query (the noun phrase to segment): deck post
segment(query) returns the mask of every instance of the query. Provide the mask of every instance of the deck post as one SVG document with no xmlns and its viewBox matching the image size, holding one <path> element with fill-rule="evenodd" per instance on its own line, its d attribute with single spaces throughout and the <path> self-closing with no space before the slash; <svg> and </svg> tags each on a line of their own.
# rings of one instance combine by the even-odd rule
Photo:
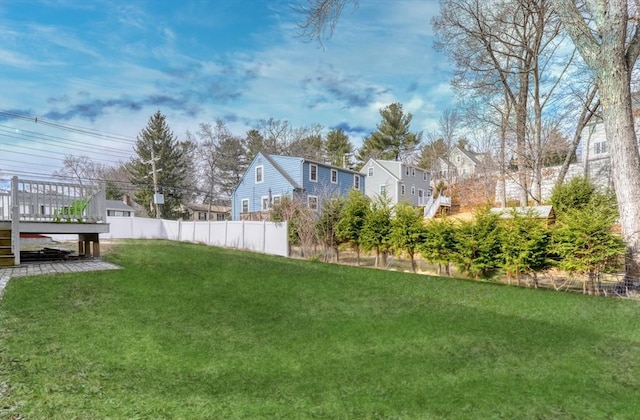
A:
<svg viewBox="0 0 640 420">
<path fill-rule="evenodd" d="M 12 176 L 11 197 L 11 206 L 12 242 L 11 240 L 12 247 L 12 251 L 14 255 L 14 264 L 19 267 L 20 263 L 20 210 L 18 198 L 18 176 Z"/>
</svg>

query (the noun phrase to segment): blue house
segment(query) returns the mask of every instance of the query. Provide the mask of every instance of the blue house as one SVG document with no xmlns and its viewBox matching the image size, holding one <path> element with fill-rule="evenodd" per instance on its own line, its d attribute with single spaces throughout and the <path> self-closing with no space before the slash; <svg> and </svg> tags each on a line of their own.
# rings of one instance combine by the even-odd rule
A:
<svg viewBox="0 0 640 420">
<path fill-rule="evenodd" d="M 277 204 L 286 196 L 301 200 L 312 209 L 317 210 L 322 207 L 321 199 L 334 195 L 346 195 L 353 189 L 364 192 L 365 175 L 358 172 L 296 157 L 272 155 L 260 152 L 255 157 L 232 194 L 232 220 L 259 220 L 266 219 L 273 205 Z"/>
</svg>

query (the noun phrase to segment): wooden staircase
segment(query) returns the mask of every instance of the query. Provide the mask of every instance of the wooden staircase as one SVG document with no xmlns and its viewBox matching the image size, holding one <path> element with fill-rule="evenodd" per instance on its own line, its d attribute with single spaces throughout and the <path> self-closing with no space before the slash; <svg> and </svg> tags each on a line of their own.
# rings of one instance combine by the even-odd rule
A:
<svg viewBox="0 0 640 420">
<path fill-rule="evenodd" d="M 12 242 L 11 230 L 4 229 L 0 229 L 0 267 L 4 267 L 15 266 L 15 257 L 12 251 L 12 247 L 11 240 Z"/>
</svg>

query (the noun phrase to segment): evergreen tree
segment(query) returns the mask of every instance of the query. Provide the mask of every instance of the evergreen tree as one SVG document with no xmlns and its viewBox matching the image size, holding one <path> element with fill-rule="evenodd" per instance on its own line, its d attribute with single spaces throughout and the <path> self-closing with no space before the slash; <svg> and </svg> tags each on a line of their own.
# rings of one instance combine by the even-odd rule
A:
<svg viewBox="0 0 640 420">
<path fill-rule="evenodd" d="M 247 162 L 251 162 L 257 154 L 258 152 L 262 152 L 264 148 L 265 142 L 264 136 L 256 129 L 251 129 L 247 131 L 245 139 L 246 155 Z"/>
<path fill-rule="evenodd" d="M 407 254 L 410 259 L 412 272 L 416 272 L 415 254 L 425 238 L 426 230 L 423 221 L 423 217 L 419 209 L 406 203 L 399 203 L 395 208 L 395 215 L 391 221 L 390 242 L 392 247 L 397 253 L 403 252 Z"/>
<path fill-rule="evenodd" d="M 506 271 L 508 282 L 514 275 L 519 285 L 520 274 L 535 273 L 535 272 L 549 267 L 552 261 L 548 258 L 549 252 L 550 234 L 543 222 L 536 218 L 534 213 L 531 209 L 523 214 L 515 210 L 511 211 L 511 219 L 504 220 L 500 231 L 501 257 L 502 268 Z"/>
<path fill-rule="evenodd" d="M 443 138 L 439 138 L 422 146 L 420 152 L 417 163 L 417 166 L 428 171 L 434 171 L 437 167 L 436 163 L 438 158 L 444 158 L 448 160 L 449 148 Z"/>
<path fill-rule="evenodd" d="M 187 184 L 189 168 L 194 166 L 188 160 L 191 145 L 186 142 L 179 142 L 166 122 L 166 117 L 158 110 L 149 120 L 147 126 L 139 133 L 134 149 L 137 157 L 132 158 L 128 165 L 132 182 L 136 187 L 135 198 L 147 211 L 150 216 L 161 216 L 166 219 L 176 219 L 181 215 L 180 205 L 189 186 Z M 153 179 L 152 158 L 155 158 L 155 171 L 157 191 L 165 196 L 159 215 L 153 205 L 154 183 Z"/>
<path fill-rule="evenodd" d="M 595 291 L 595 281 L 599 273 L 622 266 L 621 260 L 624 255 L 626 246 L 621 237 L 614 233 L 612 229 L 616 219 L 616 214 L 600 205 L 595 200 L 580 209 L 570 209 L 559 216 L 553 235 L 552 250 L 559 258 L 558 266 L 567 272 L 581 274 L 586 276 L 583 286 L 583 291 L 587 293 L 587 284 L 589 284 L 589 291 Z"/>
<path fill-rule="evenodd" d="M 476 280 L 479 276 L 484 276 L 499 267 L 499 262 L 500 246 L 499 237 L 498 214 L 490 212 L 489 208 L 485 208 L 476 212 L 473 221 L 464 221 L 455 229 L 454 242 L 453 262 L 457 265 L 460 271 L 472 274 Z"/>
<path fill-rule="evenodd" d="M 422 132 L 414 133 L 410 132 L 410 125 L 413 115 L 410 113 L 405 114 L 401 103 L 393 103 L 379 111 L 383 120 L 377 125 L 377 130 L 364 140 L 363 145 L 363 150 L 375 155 L 377 150 L 380 158 L 388 160 L 407 160 L 414 151 L 419 147 L 422 137 Z M 360 157 L 365 157 L 361 152 Z"/>
<path fill-rule="evenodd" d="M 338 239 L 349 244 L 356 253 L 357 259 L 358 266 L 360 261 L 361 238 L 362 228 L 368 212 L 370 211 L 369 206 L 369 199 L 358 191 L 352 190 L 349 194 L 342 213 L 342 217 L 336 227 L 336 234 Z"/>
<path fill-rule="evenodd" d="M 362 229 L 361 238 L 362 248 L 367 251 L 375 250 L 376 254 L 375 267 L 386 266 L 386 256 L 390 249 L 391 219 L 391 214 L 392 210 L 391 201 L 386 194 L 376 196 L 371 205 L 371 211 L 367 213 Z"/>
<path fill-rule="evenodd" d="M 580 209 L 586 206 L 590 201 L 596 189 L 593 183 L 586 177 L 576 177 L 563 184 L 555 186 L 552 192 L 550 200 L 557 214 L 558 213 L 563 213 L 570 209 Z"/>
<path fill-rule="evenodd" d="M 445 275 L 450 276 L 450 264 L 452 257 L 454 246 L 454 237 L 455 227 L 447 218 L 442 219 L 432 219 L 426 226 L 426 230 L 425 239 L 420 248 L 421 255 L 429 262 L 438 264 L 438 274 L 441 275 L 443 265 L 445 268 Z"/>
<path fill-rule="evenodd" d="M 351 168 L 350 159 L 353 152 L 353 145 L 348 137 L 341 128 L 331 130 L 327 134 L 325 144 L 325 148 L 328 161 L 331 165 L 341 167 Z"/>
</svg>

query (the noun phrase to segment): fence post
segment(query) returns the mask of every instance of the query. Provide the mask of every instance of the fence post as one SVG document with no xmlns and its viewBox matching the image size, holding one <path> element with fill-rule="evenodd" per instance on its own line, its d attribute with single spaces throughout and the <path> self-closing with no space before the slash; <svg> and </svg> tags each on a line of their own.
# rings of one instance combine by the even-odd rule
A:
<svg viewBox="0 0 640 420">
<path fill-rule="evenodd" d="M 263 224 L 262 241 L 262 253 L 265 253 L 266 249 L 266 220 L 263 220 Z"/>
<path fill-rule="evenodd" d="M 11 203 L 12 237 L 12 251 L 14 255 L 14 265 L 20 265 L 20 205 L 18 199 L 18 176 L 12 176 L 11 199 Z"/>
<path fill-rule="evenodd" d="M 224 231 L 224 243 L 223 241 L 224 247 L 229 247 L 228 244 L 228 221 L 225 220 Z"/>
</svg>

